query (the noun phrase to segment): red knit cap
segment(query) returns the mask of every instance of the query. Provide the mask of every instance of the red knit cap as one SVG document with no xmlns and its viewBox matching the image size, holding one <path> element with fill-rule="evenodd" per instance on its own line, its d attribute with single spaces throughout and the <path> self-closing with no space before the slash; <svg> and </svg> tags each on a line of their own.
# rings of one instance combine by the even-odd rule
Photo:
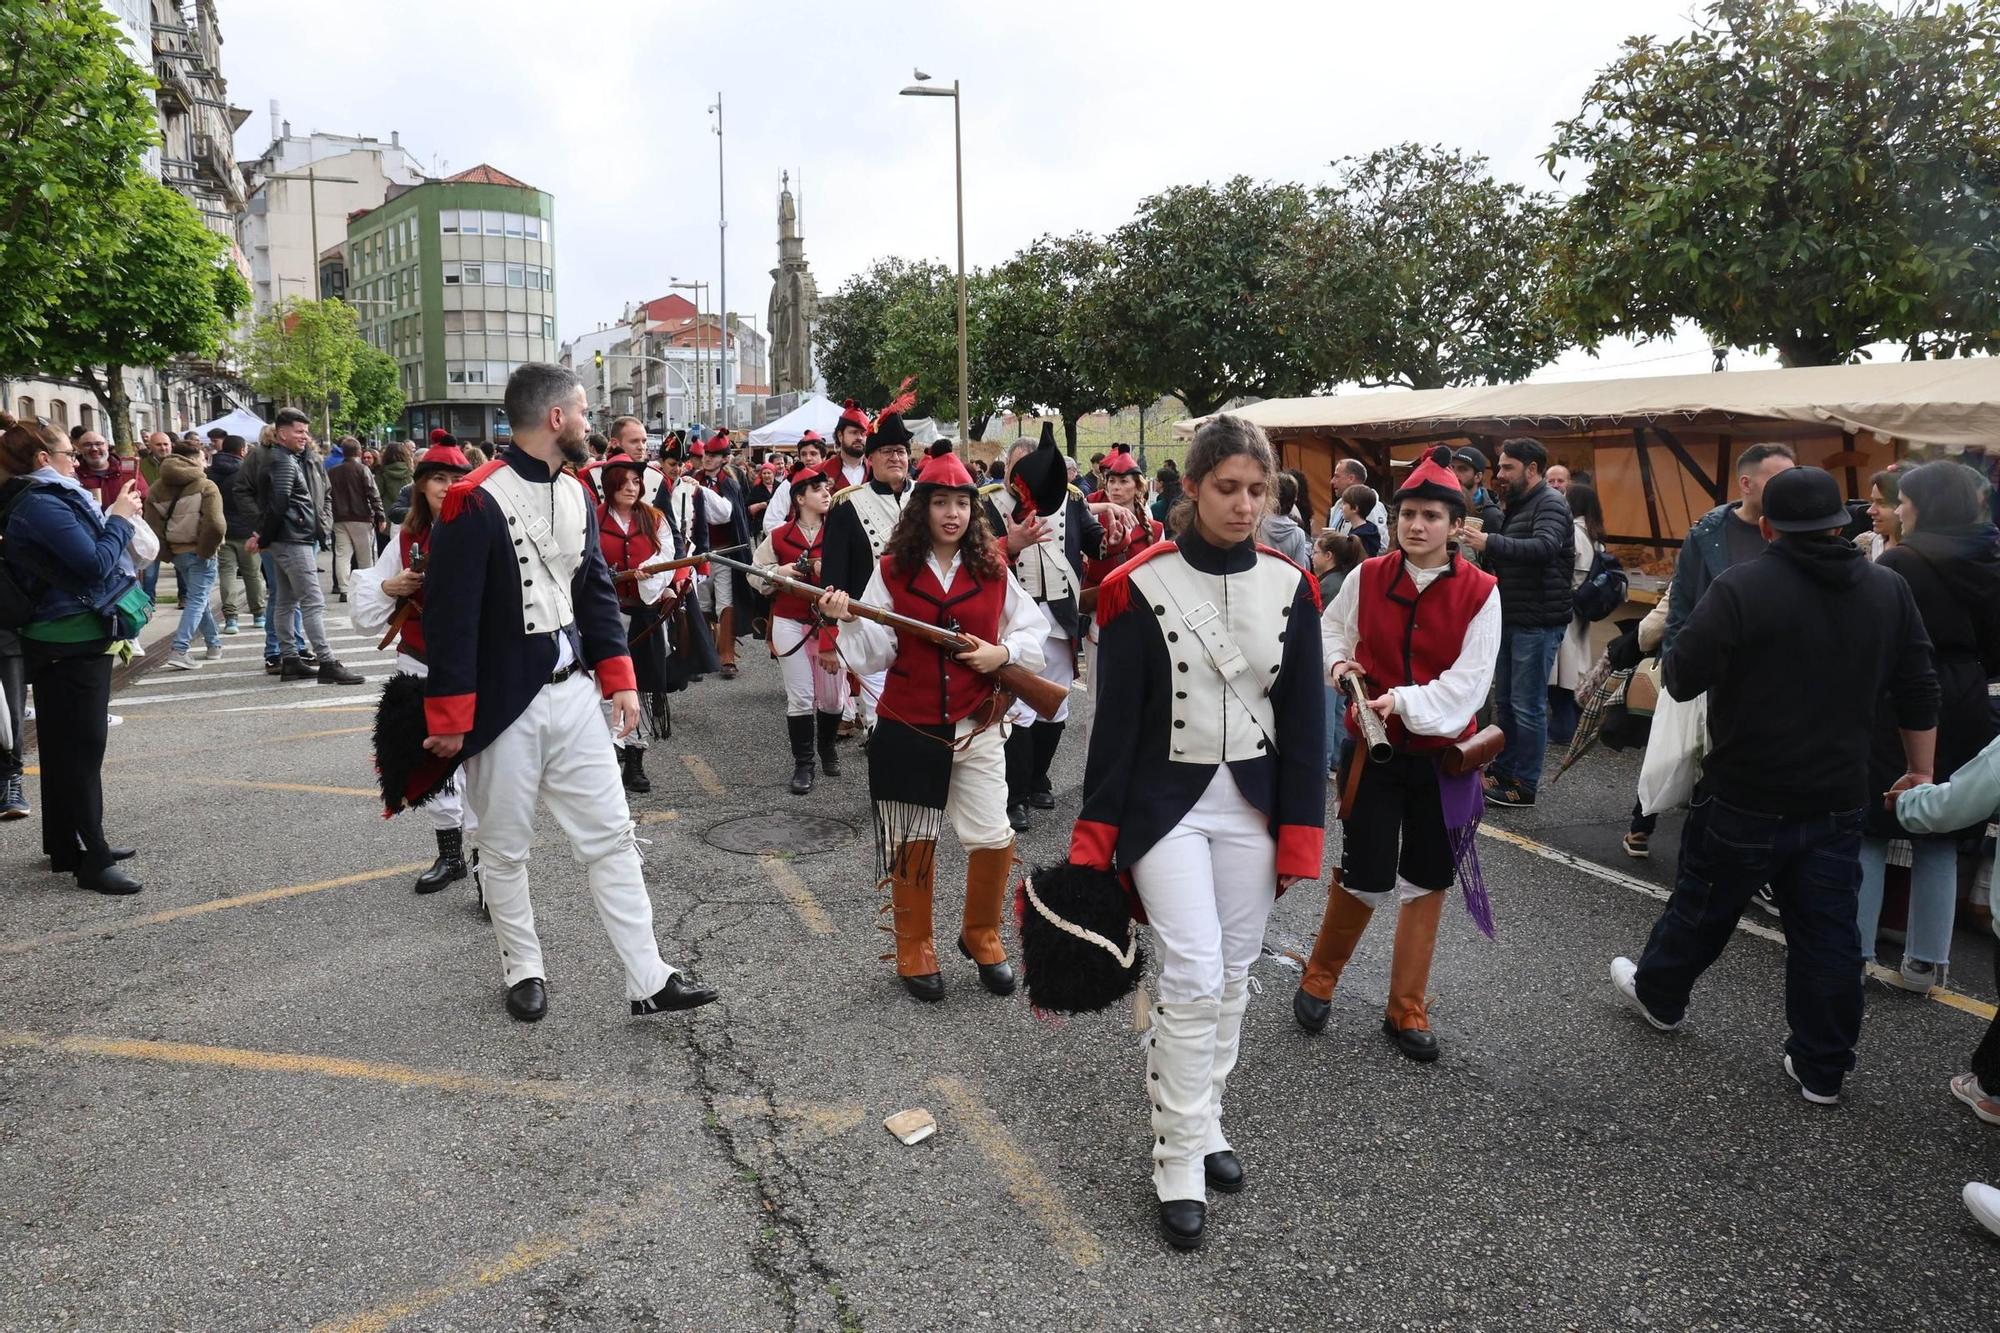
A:
<svg viewBox="0 0 2000 1333">
<path fill-rule="evenodd" d="M 861 410 L 854 398 L 849 398 L 844 401 L 843 410 L 835 426 L 836 431 L 841 427 L 851 425 L 860 427 L 866 433 L 871 429 L 871 423 L 866 413 Z"/>
<path fill-rule="evenodd" d="M 1129 445 L 1119 443 L 1112 446 L 1112 453 L 1104 460 L 1103 469 L 1106 476 L 1127 475 L 1139 475 L 1141 470 L 1136 458 L 1132 455 Z"/>
<path fill-rule="evenodd" d="M 964 490 L 977 493 L 977 483 L 955 453 L 945 453 L 928 458 L 918 472 L 917 485 L 938 488 Z"/>
<path fill-rule="evenodd" d="M 1464 493 L 1452 468 L 1452 453 L 1448 447 L 1440 445 L 1435 447 L 1415 465 L 1392 497 L 1392 505 L 1410 499 L 1438 501 L 1462 514 L 1465 507 Z"/>
</svg>

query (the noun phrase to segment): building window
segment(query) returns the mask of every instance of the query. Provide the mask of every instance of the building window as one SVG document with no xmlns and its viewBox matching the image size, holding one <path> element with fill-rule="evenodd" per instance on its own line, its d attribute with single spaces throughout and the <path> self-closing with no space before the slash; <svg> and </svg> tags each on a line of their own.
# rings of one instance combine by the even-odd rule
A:
<svg viewBox="0 0 2000 1333">
<path fill-rule="evenodd" d="M 528 315 L 524 312 L 508 312 L 507 319 L 507 331 L 511 333 L 526 333 L 528 328 Z"/>
<path fill-rule="evenodd" d="M 462 265 L 465 285 L 480 285 L 483 279 L 483 264 L 467 262 Z"/>
<path fill-rule="evenodd" d="M 486 368 L 487 382 L 493 384 L 504 384 L 512 370 L 509 363 L 502 361 L 490 361 L 485 363 Z"/>
<path fill-rule="evenodd" d="M 524 267 L 518 264 L 507 264 L 506 269 L 506 285 L 511 288 L 523 288 L 525 284 Z"/>
<path fill-rule="evenodd" d="M 528 290 L 543 290 L 540 268 L 533 266 L 528 266 L 526 273 L 526 286 Z"/>
<path fill-rule="evenodd" d="M 509 213 L 505 215 L 506 229 L 506 235 L 514 237 L 522 237 L 524 228 L 524 219 L 522 215 L 515 213 Z"/>
<path fill-rule="evenodd" d="M 456 235 L 459 231 L 459 211 L 454 209 L 440 210 L 440 231 L 442 235 Z"/>
<path fill-rule="evenodd" d="M 500 286 L 506 285 L 506 270 L 507 266 L 502 263 L 489 261 L 484 265 L 485 285 Z"/>
<path fill-rule="evenodd" d="M 448 333 L 462 333 L 464 329 L 464 321 L 465 311 L 447 310 L 443 312 L 443 332 Z"/>
<path fill-rule="evenodd" d="M 540 219 L 531 216 L 524 219 L 525 236 L 530 239 L 540 239 L 542 235 L 542 224 Z"/>
<path fill-rule="evenodd" d="M 483 229 L 485 234 L 491 236 L 499 236 L 504 235 L 505 229 L 503 213 L 496 211 L 488 210 L 483 213 Z"/>
<path fill-rule="evenodd" d="M 51 424 L 60 430 L 66 431 L 69 425 L 68 414 L 68 404 L 62 400 L 58 399 L 52 401 L 50 405 L 51 417 Z"/>
<path fill-rule="evenodd" d="M 22 395 L 17 398 L 17 416 L 23 421 L 37 421 L 35 400 L 30 396 Z"/>
<path fill-rule="evenodd" d="M 541 318 L 542 332 L 542 337 L 547 340 L 553 340 L 555 336 L 555 327 L 552 317 L 545 316 Z"/>
<path fill-rule="evenodd" d="M 452 262 L 442 264 L 442 280 L 444 285 L 460 285 L 462 269 L 460 264 Z"/>
</svg>

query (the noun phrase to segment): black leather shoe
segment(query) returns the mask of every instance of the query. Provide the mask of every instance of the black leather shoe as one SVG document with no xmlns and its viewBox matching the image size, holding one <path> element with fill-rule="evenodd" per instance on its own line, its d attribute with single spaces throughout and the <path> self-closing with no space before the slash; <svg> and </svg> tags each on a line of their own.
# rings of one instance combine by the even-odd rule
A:
<svg viewBox="0 0 2000 1333">
<path fill-rule="evenodd" d="M 1205 1180 L 1208 1186 L 1220 1192 L 1233 1193 L 1241 1191 L 1245 1184 L 1245 1174 L 1240 1161 L 1232 1150 L 1225 1150 L 1204 1155 Z"/>
<path fill-rule="evenodd" d="M 1043 810 L 1053 810 L 1056 805 L 1052 790 L 1045 787 L 1034 789 L 1029 795 L 1028 802 L 1033 808 Z"/>
<path fill-rule="evenodd" d="M 316 677 L 319 684 L 342 686 L 365 683 L 365 677 L 346 668 L 337 660 L 330 658 L 321 661 L 317 664 Z"/>
<path fill-rule="evenodd" d="M 1026 802 L 1015 802 L 1007 805 L 1007 815 L 1010 826 L 1017 832 L 1029 830 L 1030 822 Z"/>
<path fill-rule="evenodd" d="M 1399 1029 L 1386 1016 L 1383 1023 L 1383 1032 L 1392 1039 L 1401 1054 L 1414 1061 L 1424 1063 L 1435 1061 L 1439 1057 L 1440 1047 L 1437 1039 L 1433 1033 L 1425 1029 Z"/>
<path fill-rule="evenodd" d="M 789 784 L 789 789 L 793 795 L 806 795 L 811 793 L 815 784 L 815 771 L 813 761 L 809 758 L 795 760 L 795 768 Z"/>
<path fill-rule="evenodd" d="M 900 976 L 899 979 L 904 987 L 913 997 L 926 1002 L 935 1002 L 943 1000 L 945 992 L 941 973 L 932 973 L 919 976 Z"/>
<path fill-rule="evenodd" d="M 414 891 L 420 895 L 438 892 L 450 884 L 466 877 L 468 869 L 464 861 L 455 856 L 451 856 L 441 853 L 429 868 L 420 875 L 415 882 Z"/>
<path fill-rule="evenodd" d="M 279 675 L 283 681 L 310 680 L 317 679 L 317 668 L 306 664 L 301 657 L 288 656 L 281 659 Z"/>
<path fill-rule="evenodd" d="M 1206 1203 L 1199 1200 L 1168 1200 L 1159 1203 L 1159 1219 L 1162 1232 L 1169 1244 L 1177 1250 L 1189 1251 L 1200 1248 L 1204 1238 Z"/>
<path fill-rule="evenodd" d="M 1294 1017 L 1299 1026 L 1307 1032 L 1315 1034 L 1322 1032 L 1328 1023 L 1331 1005 L 1330 1001 L 1319 999 L 1300 988 L 1295 993 L 1293 1001 Z"/>
<path fill-rule="evenodd" d="M 631 1013 L 636 1016 L 662 1012 L 685 1010 L 707 1005 L 719 998 L 718 992 L 677 971 L 671 975 L 661 990 L 645 1000 L 632 1001 L 630 1005 Z"/>
<path fill-rule="evenodd" d="M 107 866 L 97 871 L 77 871 L 77 881 L 80 887 L 105 895 L 130 895 L 141 891 L 143 884 L 115 866 Z"/>
<path fill-rule="evenodd" d="M 528 977 L 509 987 L 506 993 L 506 1007 L 511 1016 L 522 1022 L 535 1022 L 543 1018 L 547 1011 L 546 989 L 544 979 L 537 977 Z"/>
<path fill-rule="evenodd" d="M 998 997 L 1012 994 L 1016 988 L 1016 976 L 1009 962 L 1003 960 L 997 964 L 976 963 L 982 987 Z M 962 955 L 971 960 L 973 956 L 961 937 L 958 941 L 958 947 Z"/>
<path fill-rule="evenodd" d="M 113 846 L 108 846 L 107 850 L 112 862 L 121 862 L 136 856 L 137 850 L 133 848 Z"/>
</svg>

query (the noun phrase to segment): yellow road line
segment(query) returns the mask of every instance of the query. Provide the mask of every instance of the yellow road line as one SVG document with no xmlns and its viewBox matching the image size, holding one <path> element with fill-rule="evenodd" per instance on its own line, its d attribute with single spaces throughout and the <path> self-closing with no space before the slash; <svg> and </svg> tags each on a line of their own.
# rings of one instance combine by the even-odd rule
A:
<svg viewBox="0 0 2000 1333">
<path fill-rule="evenodd" d="M 1479 827 L 1480 834 L 1573 869 L 1592 877 L 1660 901 L 1667 901 L 1671 895 L 1667 889 L 1510 830 L 1496 828 L 1482 822 Z M 1996 1016 L 1996 1006 L 1942 987 L 1934 987 L 1929 994 L 1930 999 L 1945 1006 L 1991 1021 Z M 1782 930 L 1745 918 L 1738 921 L 1736 928 L 1745 933 L 1783 945 L 1787 941 Z M 1899 981 L 1899 973 L 1870 962 L 1867 970 L 1880 981 Z"/>
<path fill-rule="evenodd" d="M 726 787 L 714 770 L 701 755 L 683 754 L 680 759 L 703 791 L 712 796 L 723 796 L 726 792 Z"/>
<path fill-rule="evenodd" d="M 107 920 L 85 928 L 54 932 L 22 940 L 0 942 L 0 956 L 23 954 L 46 946 L 95 939 L 137 928 L 161 924 L 222 910 L 245 907 L 340 887 L 414 874 L 428 868 L 429 862 L 418 862 L 368 871 L 318 882 L 269 889 L 231 897 L 211 900 L 132 918 Z"/>
<path fill-rule="evenodd" d="M 357 1314 L 318 1323 L 311 1333 L 382 1333 L 398 1322 L 464 1294 L 502 1282 L 569 1255 L 594 1242 L 662 1212 L 676 1197 L 676 1191 L 666 1187 L 643 1195 L 624 1207 L 594 1209 L 562 1229 L 522 1243 L 494 1258 L 475 1262 L 439 1284 Z"/>
<path fill-rule="evenodd" d="M 138 762 L 149 762 L 162 758 L 219 754 L 244 747 L 212 744 L 200 746 L 165 748 L 151 748 L 127 754 L 107 754 L 105 764 L 128 764 Z M 372 727 L 360 726 L 277 734 L 257 741 L 256 746 L 263 746 L 273 742 L 296 741 L 366 733 L 372 731 Z"/>
<path fill-rule="evenodd" d="M 269 781 L 191 776 L 176 776 L 175 781 L 211 786 L 218 786 L 244 789 L 364 797 L 380 799 L 380 792 L 376 789 Z"/>
<path fill-rule="evenodd" d="M 1096 1267 L 1104 1258 L 1101 1242 L 1072 1213 L 1065 1199 L 966 1083 L 953 1076 L 935 1076 L 929 1084 L 943 1098 L 976 1147 L 1002 1177 L 1015 1202 L 1047 1230 L 1058 1247 L 1078 1269 Z"/>
<path fill-rule="evenodd" d="M 679 812 L 674 808 L 665 810 L 644 812 L 636 816 L 634 822 L 641 825 L 673 822 L 679 819 Z"/>
<path fill-rule="evenodd" d="M 835 925 L 804 881 L 783 858 L 766 853 L 758 858 L 765 871 L 795 911 L 809 932 L 821 936 L 829 936 L 837 932 Z"/>
</svg>

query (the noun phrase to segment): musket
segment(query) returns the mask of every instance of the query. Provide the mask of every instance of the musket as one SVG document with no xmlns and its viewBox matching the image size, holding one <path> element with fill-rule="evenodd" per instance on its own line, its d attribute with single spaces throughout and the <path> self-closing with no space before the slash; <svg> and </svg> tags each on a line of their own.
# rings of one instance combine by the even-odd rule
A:
<svg viewBox="0 0 2000 1333">
<path fill-rule="evenodd" d="M 1043 719 L 1052 718 L 1069 698 L 1067 687 L 1043 678 L 1011 662 L 991 674 L 997 686 L 1025 702 Z M 854 615 L 956 653 L 975 647 L 972 638 L 962 632 L 854 601 L 850 602 L 849 610 Z M 720 558 L 717 562 L 739 570 L 780 591 L 816 602 L 827 589 L 779 572 L 779 566 L 760 567 Z"/>
<path fill-rule="evenodd" d="M 387 626 L 384 636 L 378 645 L 377 651 L 384 651 L 397 638 L 406 622 L 417 608 L 417 603 L 413 595 L 400 598 Z M 421 573 L 427 558 L 426 554 L 421 548 L 414 552 L 408 572 Z"/>
<path fill-rule="evenodd" d="M 1361 672 L 1346 673 L 1341 679 L 1340 688 L 1353 702 L 1357 716 L 1357 721 L 1369 763 L 1387 763 L 1393 754 L 1393 748 L 1386 735 L 1386 729 L 1381 719 L 1369 706 L 1362 681 Z M 1344 819 L 1350 816 L 1358 788 L 1362 766 L 1359 761 L 1350 761 L 1350 770 L 1344 784 L 1338 815 Z"/>
<path fill-rule="evenodd" d="M 619 571 L 614 577 L 614 582 L 620 584 L 636 582 L 641 578 L 694 566 L 708 561 L 715 552 L 704 552 L 689 556 L 672 559 L 632 570 Z M 749 543 L 740 543 L 720 550 L 731 551 L 743 549 Z"/>
</svg>

